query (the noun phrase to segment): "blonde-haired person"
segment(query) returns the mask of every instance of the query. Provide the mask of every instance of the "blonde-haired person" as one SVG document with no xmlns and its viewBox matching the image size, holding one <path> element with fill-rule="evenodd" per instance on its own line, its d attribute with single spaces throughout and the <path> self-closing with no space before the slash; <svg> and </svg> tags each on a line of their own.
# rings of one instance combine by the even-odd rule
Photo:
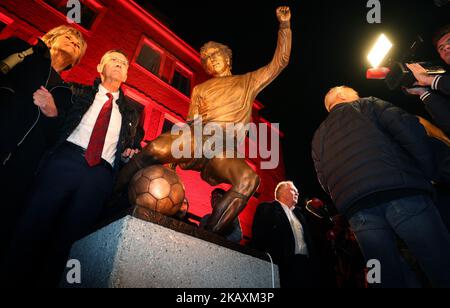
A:
<svg viewBox="0 0 450 308">
<path fill-rule="evenodd" d="M 52 67 L 53 65 L 53 61 L 58 59 L 57 57 L 67 58 L 66 61 L 68 61 L 71 65 L 60 68 L 64 70 L 69 69 L 78 64 L 79 64 L 87 49 L 87 43 L 84 38 L 80 31 L 70 26 L 63 25 L 53 29 L 48 32 L 42 37 L 42 41 L 47 45 L 50 51 L 52 58 Z M 65 48 L 65 44 L 61 44 L 63 37 L 68 41 L 70 37 L 70 43 L 74 44 L 75 48 L 75 53 L 68 52 Z M 67 53 L 65 54 L 58 55 L 61 51 L 61 47 Z"/>
<path fill-rule="evenodd" d="M 4 209 L 8 209 L 6 223 L 2 224 L 0 246 L 5 247 L 4 243 L 8 240 L 8 235 L 20 211 L 21 206 L 35 174 L 41 159 L 47 148 L 51 146 L 56 137 L 70 103 L 71 92 L 69 87 L 65 85 L 60 75 L 64 71 L 69 70 L 80 62 L 86 51 L 87 44 L 82 35 L 77 29 L 63 25 L 49 31 L 33 45 L 15 37 L 0 41 L 0 180 L 0 192 Z"/>
<path fill-rule="evenodd" d="M 70 100 L 73 106 L 68 114 L 57 141 L 50 151 L 51 155 L 44 160 L 35 181 L 25 210 L 15 231 L 6 260 L 6 265 L 0 267 L 9 272 L 2 277 L 7 277 L 11 287 L 23 285 L 31 277 L 40 277 L 41 286 L 53 287 L 58 285 L 68 257 L 72 244 L 90 233 L 101 219 L 103 207 L 112 192 L 114 178 L 122 166 L 138 152 L 144 134 L 140 125 L 140 114 L 125 96 L 120 86 L 127 80 L 129 65 L 128 57 L 119 50 L 112 50 L 104 54 L 97 67 L 99 78 L 91 85 L 72 84 L 73 94 Z M 23 260 L 30 260 L 31 266 L 23 267 Z M 115 215 L 115 209 L 109 208 L 107 214 Z"/>
</svg>

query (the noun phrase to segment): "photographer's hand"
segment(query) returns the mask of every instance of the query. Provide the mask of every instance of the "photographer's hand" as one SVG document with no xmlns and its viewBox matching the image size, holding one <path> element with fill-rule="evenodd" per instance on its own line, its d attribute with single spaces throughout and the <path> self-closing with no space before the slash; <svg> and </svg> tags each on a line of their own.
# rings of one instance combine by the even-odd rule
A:
<svg viewBox="0 0 450 308">
<path fill-rule="evenodd" d="M 413 88 L 404 88 L 402 89 L 410 95 L 421 96 L 427 92 L 429 91 L 429 89 L 424 87 L 417 87 Z"/>
<path fill-rule="evenodd" d="M 424 86 L 429 86 L 433 83 L 434 77 L 429 75 L 427 71 L 419 64 L 415 63 L 413 64 L 406 64 L 407 66 L 412 72 L 417 80 L 417 85 Z"/>
</svg>

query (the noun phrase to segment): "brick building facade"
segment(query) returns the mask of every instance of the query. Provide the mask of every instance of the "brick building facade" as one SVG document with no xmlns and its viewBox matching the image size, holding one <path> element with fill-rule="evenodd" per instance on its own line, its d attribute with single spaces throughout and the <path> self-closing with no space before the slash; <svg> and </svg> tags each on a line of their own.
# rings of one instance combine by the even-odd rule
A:
<svg viewBox="0 0 450 308">
<path fill-rule="evenodd" d="M 109 49 L 120 49 L 130 56 L 130 69 L 124 89 L 126 96 L 135 102 L 142 111 L 142 122 L 146 133 L 145 140 L 150 141 L 171 127 L 175 123 L 184 121 L 188 111 L 192 87 L 208 79 L 200 63 L 199 53 L 190 46 L 148 12 L 131 0 L 82 0 L 82 23 L 75 26 L 82 31 L 88 43 L 88 51 L 79 66 L 67 73 L 63 74 L 64 80 L 90 84 L 97 76 L 96 67 L 102 55 Z M 0 39 L 16 36 L 32 43 L 40 36 L 52 28 L 66 23 L 67 0 L 1 0 L 0 5 Z M 256 196 L 252 198 L 240 218 L 245 237 L 251 237 L 251 224 L 256 207 L 260 202 L 272 200 L 276 184 L 285 178 L 284 164 L 280 153 L 281 162 L 276 170 L 259 170 L 260 159 L 247 159 L 261 177 L 261 185 Z M 195 172 L 177 170 L 185 184 L 187 197 L 191 205 L 190 212 L 195 215 L 201 217 L 211 211 L 209 197 L 213 188 L 201 180 L 199 174 Z M 268 122 L 258 115 L 263 106 L 260 102 L 255 102 L 253 117 L 254 123 L 267 123 L 270 133 L 282 135 L 280 131 L 273 129 Z"/>
</svg>

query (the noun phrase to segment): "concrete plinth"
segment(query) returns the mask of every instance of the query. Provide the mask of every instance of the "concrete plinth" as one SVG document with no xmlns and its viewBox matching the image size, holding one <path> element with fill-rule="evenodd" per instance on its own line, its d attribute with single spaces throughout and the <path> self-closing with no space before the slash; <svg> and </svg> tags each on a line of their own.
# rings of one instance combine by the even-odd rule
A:
<svg viewBox="0 0 450 308">
<path fill-rule="evenodd" d="M 80 241 L 73 246 L 70 258 L 80 261 L 81 267 L 81 284 L 69 285 L 66 281 L 66 273 L 63 277 L 61 287 L 127 288 L 269 288 L 273 287 L 272 271 L 273 267 L 275 287 L 279 287 L 278 267 L 259 258 L 221 246 L 217 244 L 175 231 L 160 225 L 127 216 Z"/>
</svg>

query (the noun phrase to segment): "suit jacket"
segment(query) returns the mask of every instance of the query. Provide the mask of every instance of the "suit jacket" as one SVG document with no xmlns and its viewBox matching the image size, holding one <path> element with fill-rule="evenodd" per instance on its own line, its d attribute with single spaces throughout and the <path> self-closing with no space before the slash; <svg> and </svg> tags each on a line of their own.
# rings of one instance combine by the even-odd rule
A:
<svg viewBox="0 0 450 308">
<path fill-rule="evenodd" d="M 250 246 L 264 252 L 268 252 L 272 257 L 275 263 L 279 264 L 295 255 L 295 238 L 288 218 L 281 205 L 277 200 L 271 203 L 263 203 L 257 207 L 253 224 L 253 236 Z M 295 208 L 294 213 L 301 223 L 304 231 L 304 237 L 309 253 L 310 257 L 315 259 L 316 253 L 312 239 L 311 232 L 305 217 L 300 208 Z"/>
<path fill-rule="evenodd" d="M 121 166 L 121 155 L 125 149 L 129 148 L 136 149 L 141 149 L 140 142 L 143 140 L 144 132 L 140 124 L 140 112 L 133 107 L 126 98 L 122 90 L 120 90 L 120 96 L 117 102 L 122 118 L 122 122 L 121 129 L 114 167 L 115 172 L 118 172 Z M 65 123 L 62 128 L 62 133 L 54 148 L 50 151 L 49 156 L 62 145 L 78 126 L 81 122 L 82 118 L 92 105 L 99 88 L 101 82 L 98 78 L 91 87 L 78 84 L 72 84 L 72 91 L 73 93 L 71 101 L 72 105 L 66 117 Z"/>
<path fill-rule="evenodd" d="M 446 134 L 450 135 L 450 76 L 447 75 L 436 78 L 432 86 L 432 91 L 422 97 L 425 104 L 426 109 L 432 117 L 437 126 L 439 126 Z"/>
</svg>

